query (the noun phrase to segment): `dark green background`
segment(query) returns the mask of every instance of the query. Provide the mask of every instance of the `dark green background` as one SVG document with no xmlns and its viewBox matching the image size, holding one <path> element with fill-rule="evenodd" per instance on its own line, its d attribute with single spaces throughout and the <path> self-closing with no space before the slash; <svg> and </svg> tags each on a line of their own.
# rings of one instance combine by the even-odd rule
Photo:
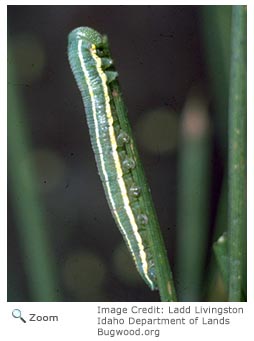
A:
<svg viewBox="0 0 254 341">
<path fill-rule="evenodd" d="M 205 90 L 213 131 L 211 135 L 211 190 L 207 212 L 209 228 L 203 290 L 200 294 L 200 300 L 220 300 L 223 295 L 219 286 L 214 286 L 212 298 L 209 292 L 211 249 L 216 214 L 227 154 L 226 127 L 229 40 L 231 7 L 167 6 L 8 6 L 8 48 L 12 49 L 12 55 L 8 54 L 8 71 L 13 70 L 15 78 L 8 79 L 9 88 L 15 89 L 15 93 L 22 105 L 22 119 L 19 123 L 26 127 L 31 144 L 31 157 L 36 166 L 36 185 L 39 189 L 40 207 L 46 223 L 44 227 L 47 234 L 49 247 L 52 253 L 51 261 L 55 269 L 56 289 L 53 300 L 68 301 L 159 301 L 158 292 L 151 292 L 147 286 L 136 277 L 136 271 L 127 253 L 117 251 L 122 239 L 109 211 L 97 171 L 89 139 L 81 97 L 68 64 L 67 51 L 67 36 L 70 31 L 79 26 L 88 26 L 108 35 L 112 54 L 116 66 L 134 134 L 139 136 L 139 120 L 147 111 L 163 109 L 174 112 L 180 123 L 182 110 L 190 90 L 196 86 Z M 138 146 L 151 189 L 177 285 L 178 273 L 174 266 L 176 262 L 176 252 L 179 140 L 169 153 L 151 153 L 138 141 Z M 40 297 L 30 291 L 30 273 L 27 268 L 27 255 L 21 240 L 22 232 L 26 227 L 21 225 L 16 205 L 13 176 L 8 177 L 8 301 L 36 301 Z M 178 132 L 179 122 L 168 135 Z M 126 272 L 129 279 L 125 279 L 121 272 Z M 156 136 L 160 134 L 151 128 L 151 132 Z M 117 259 L 120 265 L 115 266 Z"/>
</svg>

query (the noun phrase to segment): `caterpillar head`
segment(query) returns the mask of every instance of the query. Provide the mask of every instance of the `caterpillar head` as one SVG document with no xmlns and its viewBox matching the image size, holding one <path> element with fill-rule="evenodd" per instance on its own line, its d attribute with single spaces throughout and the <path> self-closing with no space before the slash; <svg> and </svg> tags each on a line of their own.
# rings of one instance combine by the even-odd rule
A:
<svg viewBox="0 0 254 341">
<path fill-rule="evenodd" d="M 69 42 L 70 44 L 73 40 L 77 40 L 82 39 L 89 45 L 93 44 L 94 45 L 97 47 L 101 46 L 103 43 L 103 36 L 99 33 L 93 29 L 88 27 L 79 27 L 75 29 L 69 34 Z"/>
</svg>

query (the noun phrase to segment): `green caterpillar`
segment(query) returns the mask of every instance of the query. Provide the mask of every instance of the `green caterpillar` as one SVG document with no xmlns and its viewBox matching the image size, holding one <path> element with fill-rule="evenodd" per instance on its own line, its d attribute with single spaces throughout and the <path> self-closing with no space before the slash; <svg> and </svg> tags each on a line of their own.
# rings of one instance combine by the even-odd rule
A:
<svg viewBox="0 0 254 341">
<path fill-rule="evenodd" d="M 99 173 L 112 214 L 122 234 L 133 257 L 137 268 L 142 277 L 152 290 L 157 289 L 154 261 L 147 231 L 150 223 L 146 208 L 142 200 L 142 189 L 137 171 L 140 162 L 130 132 L 126 131 L 124 123 L 127 119 L 125 111 L 117 112 L 114 103 L 114 92 L 111 86 L 118 75 L 114 69 L 108 46 L 107 38 L 89 27 L 81 27 L 74 30 L 69 34 L 68 49 L 68 55 L 71 68 L 83 98 L 91 141 Z"/>
</svg>

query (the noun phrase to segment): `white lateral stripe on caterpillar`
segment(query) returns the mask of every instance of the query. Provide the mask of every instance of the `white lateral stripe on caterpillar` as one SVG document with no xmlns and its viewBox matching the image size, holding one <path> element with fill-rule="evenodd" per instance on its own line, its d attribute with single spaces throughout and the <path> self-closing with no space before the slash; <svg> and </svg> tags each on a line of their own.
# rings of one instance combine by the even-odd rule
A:
<svg viewBox="0 0 254 341">
<path fill-rule="evenodd" d="M 113 127 L 113 119 L 110 106 L 110 102 L 107 85 L 107 78 L 101 67 L 101 59 L 97 56 L 95 47 L 93 44 L 90 50 L 91 55 L 95 62 L 97 71 L 101 79 L 105 101 L 105 106 L 109 129 L 110 140 L 112 148 L 115 167 L 117 175 L 117 181 L 120 188 L 121 194 L 124 204 L 124 208 L 131 224 L 132 230 L 139 248 L 139 254 L 142 264 L 143 273 L 149 283 L 153 288 L 153 283 L 149 277 L 148 272 L 148 263 L 146 254 L 144 250 L 144 246 L 132 211 L 127 193 L 126 186 L 123 179 L 123 173 L 119 156 L 117 152 L 117 144 L 115 134 Z M 87 84 L 91 100 L 92 106 L 93 117 L 95 125 L 96 141 L 99 152 L 102 170 L 106 183 L 109 199 L 114 209 L 116 218 L 127 241 L 136 263 L 137 263 L 133 249 L 125 230 L 121 223 L 119 216 L 115 208 L 115 203 L 113 199 L 111 191 L 107 173 L 105 168 L 105 164 L 102 147 L 100 142 L 98 124 L 96 114 L 96 106 L 93 92 L 93 88 L 90 82 L 89 75 L 84 62 L 82 54 L 82 38 L 78 42 L 78 54 L 82 70 L 84 74 Z"/>
</svg>

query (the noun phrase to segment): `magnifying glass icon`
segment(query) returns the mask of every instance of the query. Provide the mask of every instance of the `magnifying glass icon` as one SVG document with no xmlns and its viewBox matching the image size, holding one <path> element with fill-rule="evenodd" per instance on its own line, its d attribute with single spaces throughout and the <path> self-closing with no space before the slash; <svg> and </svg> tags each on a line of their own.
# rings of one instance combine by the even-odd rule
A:
<svg viewBox="0 0 254 341">
<path fill-rule="evenodd" d="M 12 316 L 15 318 L 20 318 L 18 319 L 22 320 L 25 324 L 26 322 L 21 315 L 21 310 L 17 309 L 14 309 L 12 312 Z"/>
</svg>

